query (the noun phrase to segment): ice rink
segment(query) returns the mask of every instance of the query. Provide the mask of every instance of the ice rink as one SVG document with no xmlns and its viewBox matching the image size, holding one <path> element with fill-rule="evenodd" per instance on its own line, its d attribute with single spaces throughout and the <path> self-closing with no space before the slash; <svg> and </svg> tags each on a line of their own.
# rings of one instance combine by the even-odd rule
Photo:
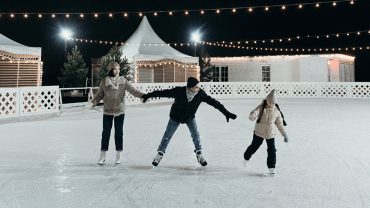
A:
<svg viewBox="0 0 370 208">
<path fill-rule="evenodd" d="M 242 164 L 243 154 L 251 142 L 255 123 L 248 120 L 249 113 L 260 103 L 262 99 L 251 99 L 219 100 L 231 112 L 237 114 L 238 118 L 227 123 L 222 113 L 204 103 L 199 107 L 196 118 L 204 149 L 203 154 L 208 163 L 207 169 L 200 167 L 193 152 L 194 146 L 186 125 L 181 125 L 173 137 L 162 160 L 157 168 L 153 169 L 151 163 L 167 125 L 171 103 L 153 103 L 127 106 L 124 129 L 124 148 L 122 165 L 115 165 L 115 150 L 113 133 L 105 165 L 99 167 L 96 163 L 99 157 L 102 126 L 102 107 L 82 115 L 78 108 L 70 109 L 58 116 L 0 120 L 1 147 L 0 152 L 0 207 L 195 207 L 300 207 L 314 207 L 337 208 L 342 207 L 361 208 L 370 207 L 370 100 L 360 99 L 277 99 L 287 123 L 286 129 L 290 139 L 289 143 L 284 143 L 279 131 L 276 138 L 277 160 L 275 177 L 270 178 L 266 164 L 267 152 L 265 142 L 251 159 L 246 169 Z"/>
</svg>

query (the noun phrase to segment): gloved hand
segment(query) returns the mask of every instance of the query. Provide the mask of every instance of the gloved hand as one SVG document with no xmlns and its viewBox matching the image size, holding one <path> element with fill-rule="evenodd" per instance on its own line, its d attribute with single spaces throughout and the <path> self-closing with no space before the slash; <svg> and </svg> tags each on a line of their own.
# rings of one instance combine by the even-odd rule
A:
<svg viewBox="0 0 370 208">
<path fill-rule="evenodd" d="M 288 143 L 289 139 L 286 133 L 284 136 L 283 134 L 284 138 L 284 142 L 287 143 Z"/>
<path fill-rule="evenodd" d="M 144 94 L 144 96 L 143 94 L 141 98 L 143 103 L 144 103 L 150 98 L 148 94 Z"/>
<path fill-rule="evenodd" d="M 251 112 L 249 116 L 249 120 L 254 121 L 256 118 L 256 114 L 253 112 Z"/>
<path fill-rule="evenodd" d="M 81 112 L 83 113 L 81 114 L 86 114 L 88 110 L 92 109 L 93 105 L 93 103 L 91 102 L 89 102 L 83 107 Z"/>
<path fill-rule="evenodd" d="M 237 115 L 234 114 L 229 112 L 229 111 L 225 110 L 227 111 L 223 112 L 223 113 L 225 116 L 228 123 L 230 118 L 234 120 L 237 118 Z"/>
</svg>

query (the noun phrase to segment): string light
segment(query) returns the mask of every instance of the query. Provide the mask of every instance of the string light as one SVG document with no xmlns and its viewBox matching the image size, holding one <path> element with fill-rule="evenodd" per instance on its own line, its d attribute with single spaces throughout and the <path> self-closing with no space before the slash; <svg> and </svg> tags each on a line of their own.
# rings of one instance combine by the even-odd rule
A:
<svg viewBox="0 0 370 208">
<path fill-rule="evenodd" d="M 350 4 L 354 4 L 354 2 L 355 1 L 351 0 Z"/>
<path fill-rule="evenodd" d="M 302 8 L 302 5 L 300 3 L 299 8 Z"/>
<path fill-rule="evenodd" d="M 69 18 L 69 14 L 66 14 L 66 17 Z"/>
<path fill-rule="evenodd" d="M 154 16 L 157 16 L 157 12 L 156 13 L 155 11 Z"/>
<path fill-rule="evenodd" d="M 218 13 L 220 13 L 220 10 L 215 11 Z"/>
<path fill-rule="evenodd" d="M 83 18 L 85 16 L 82 14 L 80 14 L 80 17 Z"/>
<path fill-rule="evenodd" d="M 286 7 L 283 5 L 282 8 L 284 11 Z"/>
<path fill-rule="evenodd" d="M 201 14 L 204 14 L 204 11 L 202 9 Z"/>
<path fill-rule="evenodd" d="M 98 17 L 98 14 L 94 14 L 95 17 Z"/>
<path fill-rule="evenodd" d="M 268 11 L 270 9 L 267 7 L 265 7 L 265 10 Z"/>
<path fill-rule="evenodd" d="M 188 11 L 185 11 L 185 15 L 188 15 Z"/>
<path fill-rule="evenodd" d="M 14 14 L 9 15 L 13 18 L 14 16 Z"/>
<path fill-rule="evenodd" d="M 169 15 L 172 15 L 172 12 L 169 12 Z"/>
<path fill-rule="evenodd" d="M 333 2 L 333 6 L 336 6 L 336 2 Z"/>
<path fill-rule="evenodd" d="M 52 14 L 52 18 L 55 18 L 55 14 Z"/>
<path fill-rule="evenodd" d="M 26 14 L 23 16 L 26 18 L 29 16 Z"/>
<path fill-rule="evenodd" d="M 247 11 L 252 12 L 252 8 L 248 8 L 250 9 Z"/>
<path fill-rule="evenodd" d="M 42 18 L 42 15 L 40 14 L 37 16 L 40 18 Z"/>
<path fill-rule="evenodd" d="M 317 2 L 316 7 L 319 7 L 319 4 Z"/>
<path fill-rule="evenodd" d="M 236 9 L 231 10 L 235 13 L 236 11 Z"/>
<path fill-rule="evenodd" d="M 111 13 L 110 12 L 109 17 L 113 17 L 113 14 Z"/>
<path fill-rule="evenodd" d="M 126 17 L 129 15 L 126 13 L 123 15 Z"/>
</svg>

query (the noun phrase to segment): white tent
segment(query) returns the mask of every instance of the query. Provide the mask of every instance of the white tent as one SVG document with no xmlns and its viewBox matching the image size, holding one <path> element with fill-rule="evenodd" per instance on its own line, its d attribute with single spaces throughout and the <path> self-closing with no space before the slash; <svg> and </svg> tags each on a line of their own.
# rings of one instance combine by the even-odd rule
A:
<svg viewBox="0 0 370 208">
<path fill-rule="evenodd" d="M 145 15 L 139 26 L 136 30 L 131 36 L 120 48 L 120 49 L 127 58 L 130 63 L 134 61 L 157 61 L 163 59 L 174 59 L 181 62 L 188 63 L 194 63 L 198 64 L 198 57 L 193 57 L 182 53 L 171 47 L 164 42 L 154 31 L 150 25 Z"/>
<path fill-rule="evenodd" d="M 145 83 L 154 83 L 177 82 L 185 82 L 189 76 L 197 77 L 199 80 L 199 65 L 198 67 L 199 58 L 187 55 L 180 52 L 166 44 L 154 31 L 147 20 L 145 15 L 139 26 L 131 36 L 120 48 L 124 55 L 132 65 L 132 70 L 134 73 L 134 82 Z"/>
<path fill-rule="evenodd" d="M 41 47 L 29 47 L 16 42 L 0 34 L 0 87 L 15 87 L 38 86 L 42 86 L 42 72 L 41 51 Z"/>
<path fill-rule="evenodd" d="M 16 42 L 12 40 L 1 34 L 0 35 L 0 51 L 7 52 L 13 54 L 27 54 L 39 56 L 41 59 L 41 47 L 29 47 Z"/>
</svg>

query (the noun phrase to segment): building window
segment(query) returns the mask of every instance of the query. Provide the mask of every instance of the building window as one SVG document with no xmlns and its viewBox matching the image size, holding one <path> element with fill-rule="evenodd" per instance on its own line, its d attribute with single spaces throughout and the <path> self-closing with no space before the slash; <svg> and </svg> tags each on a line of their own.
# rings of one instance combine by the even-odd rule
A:
<svg viewBox="0 0 370 208">
<path fill-rule="evenodd" d="M 227 66 L 225 67 L 215 67 L 213 73 L 213 82 L 228 82 L 228 68 Z"/>
<path fill-rule="evenodd" d="M 262 66 L 262 81 L 265 82 L 270 82 L 270 66 Z"/>
</svg>

